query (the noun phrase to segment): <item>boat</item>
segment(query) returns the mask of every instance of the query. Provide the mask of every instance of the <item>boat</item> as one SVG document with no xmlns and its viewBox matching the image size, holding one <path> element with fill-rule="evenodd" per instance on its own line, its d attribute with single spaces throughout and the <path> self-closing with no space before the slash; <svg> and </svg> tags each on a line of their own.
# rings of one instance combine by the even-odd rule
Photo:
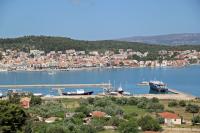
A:
<svg viewBox="0 0 200 133">
<path fill-rule="evenodd" d="M 161 81 L 151 81 L 149 82 L 150 90 L 158 92 L 168 92 L 168 89 L 166 84 Z"/>
<path fill-rule="evenodd" d="M 139 86 L 148 86 L 149 84 L 149 82 L 147 81 L 143 81 L 137 84 Z"/>
<path fill-rule="evenodd" d="M 44 95 L 41 93 L 35 93 L 32 95 L 37 96 L 39 96 L 40 97 Z"/>
<path fill-rule="evenodd" d="M 0 98 L 4 97 L 3 96 L 3 93 L 1 91 L 0 93 Z"/>
<path fill-rule="evenodd" d="M 48 75 L 55 75 L 57 73 L 54 71 L 50 71 L 49 70 Z"/>
<path fill-rule="evenodd" d="M 115 91 L 118 92 L 120 94 L 122 94 L 124 91 L 122 87 L 121 88 L 121 84 L 120 87 Z"/>
<path fill-rule="evenodd" d="M 129 92 L 123 92 L 122 94 L 125 96 L 130 96 L 132 94 Z"/>
<path fill-rule="evenodd" d="M 77 90 L 75 91 L 77 92 L 64 92 L 61 94 L 66 95 L 92 95 L 93 91 L 89 91 L 85 92 L 83 89 L 79 89 Z"/>
</svg>

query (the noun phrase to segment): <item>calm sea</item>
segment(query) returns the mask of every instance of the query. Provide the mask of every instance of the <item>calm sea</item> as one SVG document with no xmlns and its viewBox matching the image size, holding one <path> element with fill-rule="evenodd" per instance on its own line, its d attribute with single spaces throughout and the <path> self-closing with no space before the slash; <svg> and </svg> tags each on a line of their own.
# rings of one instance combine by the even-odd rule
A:
<svg viewBox="0 0 200 133">
<path fill-rule="evenodd" d="M 130 92 L 134 94 L 144 94 L 149 93 L 149 86 L 145 87 L 137 86 L 136 84 L 142 81 L 156 80 L 160 80 L 167 83 L 168 87 L 174 89 L 198 96 L 200 96 L 200 68 L 200 65 L 190 66 L 178 68 L 126 68 L 104 69 L 87 70 L 67 71 L 57 71 L 54 75 L 50 75 L 48 72 L 0 72 L 0 84 L 60 84 L 89 83 L 101 83 L 110 82 L 113 86 L 117 88 L 121 85 L 124 90 Z M 20 90 L 18 91 L 31 91 L 35 93 L 41 93 L 45 94 L 58 95 L 56 91 L 51 89 L 52 88 L 46 89 L 42 88 L 38 89 L 29 88 Z M 103 92 L 101 88 L 94 88 L 90 89 L 86 88 L 85 90 L 93 90 L 95 94 Z M 0 91 L 4 93 L 8 90 L 6 89 L 1 89 Z M 65 91 L 71 91 L 75 89 L 65 89 Z"/>
</svg>

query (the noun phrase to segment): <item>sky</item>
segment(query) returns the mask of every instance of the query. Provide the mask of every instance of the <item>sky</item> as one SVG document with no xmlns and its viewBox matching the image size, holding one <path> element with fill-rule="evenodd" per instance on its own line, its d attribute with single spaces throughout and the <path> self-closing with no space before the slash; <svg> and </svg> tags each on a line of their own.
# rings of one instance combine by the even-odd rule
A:
<svg viewBox="0 0 200 133">
<path fill-rule="evenodd" d="M 200 33 L 200 0 L 0 0 L 0 38 L 17 37 L 28 35 L 37 35 L 60 36 L 83 40 L 96 40 L 115 39 L 133 36 L 142 36 L 166 34 L 179 33 Z"/>
</svg>

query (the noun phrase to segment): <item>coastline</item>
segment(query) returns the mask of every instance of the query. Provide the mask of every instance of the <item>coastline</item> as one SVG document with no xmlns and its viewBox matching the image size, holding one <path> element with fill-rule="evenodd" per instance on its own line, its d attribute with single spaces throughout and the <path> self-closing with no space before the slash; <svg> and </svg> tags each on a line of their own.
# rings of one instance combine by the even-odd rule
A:
<svg viewBox="0 0 200 133">
<path fill-rule="evenodd" d="M 180 66 L 162 66 L 154 67 L 148 66 L 140 67 L 124 66 L 120 66 L 104 67 L 89 67 L 75 68 L 59 69 L 30 69 L 26 70 L 28 69 L 22 70 L 4 70 L 6 69 L 0 70 L 0 73 L 11 72 L 50 72 L 54 71 L 52 72 L 68 71 L 77 71 L 88 70 L 88 71 L 92 70 L 111 69 L 121 69 L 125 68 L 125 69 L 129 68 L 134 69 L 139 68 L 137 69 L 148 68 L 154 69 L 159 68 L 180 68 L 194 66 L 200 66 L 200 64 L 188 64 L 190 65 Z"/>
</svg>

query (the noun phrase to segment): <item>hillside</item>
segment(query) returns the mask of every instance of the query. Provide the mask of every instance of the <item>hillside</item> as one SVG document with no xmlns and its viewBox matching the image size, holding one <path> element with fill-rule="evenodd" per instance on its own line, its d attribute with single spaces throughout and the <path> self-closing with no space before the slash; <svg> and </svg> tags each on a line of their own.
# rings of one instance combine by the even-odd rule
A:
<svg viewBox="0 0 200 133">
<path fill-rule="evenodd" d="M 116 51 L 119 49 L 132 49 L 136 51 L 140 51 L 142 52 L 147 51 L 152 52 L 160 50 L 178 50 L 195 49 L 199 51 L 200 51 L 200 45 L 196 46 L 190 45 L 178 46 L 152 45 L 148 45 L 144 43 L 133 42 L 115 41 L 108 40 L 102 41 L 88 41 L 76 40 L 68 38 L 60 37 L 40 36 L 24 36 L 26 37 L 12 38 L 4 39 L 0 39 L 0 48 L 4 50 L 7 49 L 13 49 L 25 51 L 29 51 L 31 49 L 36 49 L 43 50 L 46 52 L 53 51 L 51 50 L 60 51 L 64 51 L 67 49 L 83 50 L 88 51 L 95 50 L 102 51 L 111 50 Z"/>
<path fill-rule="evenodd" d="M 171 34 L 165 35 L 149 36 L 142 36 L 130 37 L 118 39 L 115 40 L 117 40 L 131 42 L 139 42 L 151 44 L 156 44 L 173 45 L 171 46 L 176 45 L 200 45 L 200 33 L 186 33 L 182 34 Z"/>
</svg>

